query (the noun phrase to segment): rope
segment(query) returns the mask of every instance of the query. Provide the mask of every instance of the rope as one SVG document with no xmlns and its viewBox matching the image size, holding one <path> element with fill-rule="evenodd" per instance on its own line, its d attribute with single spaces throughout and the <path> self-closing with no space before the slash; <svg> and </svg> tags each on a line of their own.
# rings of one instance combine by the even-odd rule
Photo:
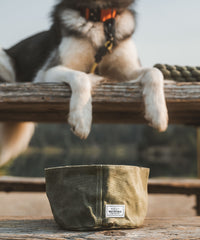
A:
<svg viewBox="0 0 200 240">
<path fill-rule="evenodd" d="M 183 66 L 179 66 L 175 65 L 174 66 L 165 64 L 156 64 L 154 67 L 159 69 L 163 74 L 165 79 L 178 81 L 179 82 L 200 82 L 200 67 Z"/>
</svg>

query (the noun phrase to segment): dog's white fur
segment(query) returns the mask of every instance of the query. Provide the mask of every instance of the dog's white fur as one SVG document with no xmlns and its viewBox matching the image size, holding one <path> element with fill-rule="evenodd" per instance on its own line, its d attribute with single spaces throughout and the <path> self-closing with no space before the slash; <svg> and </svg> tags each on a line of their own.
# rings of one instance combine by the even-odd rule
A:
<svg viewBox="0 0 200 240">
<path fill-rule="evenodd" d="M 11 61 L 11 60 L 8 55 L 4 52 L 4 51 L 0 46 L 0 69 L 1 77 L 7 82 L 15 82 L 15 73 L 13 69 L 13 67 Z"/>
<path fill-rule="evenodd" d="M 68 122 L 72 127 L 75 134 L 84 139 L 89 135 L 92 122 L 92 99 L 91 94 L 92 88 L 101 82 L 102 76 L 115 79 L 119 81 L 124 80 L 141 83 L 145 106 L 145 117 L 150 123 L 154 127 L 161 131 L 165 131 L 168 124 L 168 115 L 165 100 L 163 86 L 164 81 L 163 76 L 160 71 L 154 68 L 141 68 L 139 62 L 136 48 L 131 38 L 121 42 L 113 51 L 113 53 L 105 56 L 99 66 L 99 72 L 101 76 L 87 74 L 95 60 L 94 61 L 95 50 L 105 42 L 105 38 L 102 24 L 93 22 L 89 22 L 76 11 L 72 10 L 66 10 L 62 12 L 62 20 L 68 27 L 75 24 L 87 37 L 79 39 L 72 36 L 63 38 L 58 50 L 61 61 L 60 65 L 49 69 L 48 66 L 56 52 L 52 53 L 49 59 L 38 73 L 35 78 L 34 82 L 64 82 L 70 85 L 72 92 Z M 26 148 L 31 138 L 34 128 L 32 123 L 28 124 L 24 123 L 24 125 L 14 125 L 18 131 L 12 136 L 11 130 L 7 132 L 4 127 L 0 132 L 1 146 L 0 165 L 4 163 L 12 157 L 17 155 Z M 127 32 L 130 32 L 135 26 L 132 15 L 129 12 L 125 13 L 116 18 L 116 36 L 118 40 Z M 12 68 L 10 62 L 3 56 L 4 61 L 2 65 L 10 75 L 11 79 L 13 78 Z M 0 56 L 4 55 L 2 50 Z M 0 63 L 3 61 L 0 57 Z"/>
</svg>

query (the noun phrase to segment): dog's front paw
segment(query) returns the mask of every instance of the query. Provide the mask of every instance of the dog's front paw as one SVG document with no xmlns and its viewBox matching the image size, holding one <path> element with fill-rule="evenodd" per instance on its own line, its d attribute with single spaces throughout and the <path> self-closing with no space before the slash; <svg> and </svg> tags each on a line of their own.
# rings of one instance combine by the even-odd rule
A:
<svg viewBox="0 0 200 240">
<path fill-rule="evenodd" d="M 142 80 L 143 88 L 143 93 L 145 105 L 145 117 L 152 127 L 156 128 L 158 131 L 162 132 L 166 130 L 168 126 L 168 113 L 165 99 L 164 90 L 164 81 L 162 73 L 157 69 L 154 68 L 147 71 Z"/>
<path fill-rule="evenodd" d="M 72 95 L 70 103 L 70 110 L 68 119 L 68 123 L 70 124 L 75 135 L 76 135 L 82 139 L 86 139 L 88 136 L 90 132 L 92 121 L 92 102 L 91 89 L 91 85 L 89 77 L 85 74 L 84 73 L 80 73 L 76 75 L 75 76 L 72 86 Z"/>
<path fill-rule="evenodd" d="M 165 132 L 168 126 L 168 112 L 165 103 L 161 106 L 150 106 L 146 108 L 145 118 L 149 123 L 149 125 L 156 129 L 160 132 Z"/>
<path fill-rule="evenodd" d="M 92 121 L 92 113 L 91 100 L 87 105 L 82 108 L 83 109 L 78 108 L 74 110 L 69 113 L 68 122 L 71 126 L 72 127 L 71 129 L 75 135 L 76 135 L 82 139 L 86 139 L 88 136 L 90 132 Z"/>
</svg>

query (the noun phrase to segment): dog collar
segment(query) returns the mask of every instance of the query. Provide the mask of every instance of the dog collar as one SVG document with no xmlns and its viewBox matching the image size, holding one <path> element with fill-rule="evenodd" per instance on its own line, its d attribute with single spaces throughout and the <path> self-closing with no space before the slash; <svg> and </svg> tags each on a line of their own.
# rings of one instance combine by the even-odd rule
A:
<svg viewBox="0 0 200 240">
<path fill-rule="evenodd" d="M 99 64 L 102 60 L 103 57 L 109 53 L 111 53 L 115 44 L 116 39 L 115 38 L 115 18 L 109 18 L 103 22 L 104 28 L 104 32 L 106 41 L 104 45 L 98 49 L 98 50 L 95 56 L 95 62 L 92 67 L 90 73 L 95 73 L 97 68 Z"/>
<path fill-rule="evenodd" d="M 107 54 L 112 52 L 112 50 L 115 44 L 115 20 L 117 13 L 116 9 L 102 9 L 98 8 L 94 9 L 85 8 L 87 9 L 81 11 L 83 16 L 85 16 L 86 20 L 96 22 L 102 22 L 104 26 L 104 32 L 106 41 L 104 45 L 99 48 L 95 56 L 95 61 L 90 71 L 90 73 L 95 73 L 96 70 L 103 57 Z"/>
<path fill-rule="evenodd" d="M 86 8 L 85 11 L 85 18 L 90 21 L 97 22 L 104 22 L 110 19 L 115 19 L 116 17 L 117 12 L 116 9 L 99 9 L 101 8 L 92 9 Z"/>
</svg>

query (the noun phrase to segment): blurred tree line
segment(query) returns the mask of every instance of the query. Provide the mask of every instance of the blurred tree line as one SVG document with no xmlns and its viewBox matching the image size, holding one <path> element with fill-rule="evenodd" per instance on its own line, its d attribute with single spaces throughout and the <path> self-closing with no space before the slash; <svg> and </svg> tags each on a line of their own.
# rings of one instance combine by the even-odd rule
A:
<svg viewBox="0 0 200 240">
<path fill-rule="evenodd" d="M 39 177 L 44 176 L 44 169 L 50 167 L 69 165 L 100 164 L 114 164 L 133 165 L 151 168 L 151 177 L 167 176 L 186 177 L 196 177 L 196 168 L 197 162 L 196 157 L 196 129 L 191 127 L 177 126 L 170 126 L 165 133 L 159 133 L 148 126 L 140 125 L 93 125 L 91 133 L 87 140 L 81 140 L 72 133 L 68 125 L 64 124 L 59 125 L 53 124 L 39 124 L 36 129 L 36 132 L 27 151 L 16 159 L 12 161 L 5 167 L 0 170 L 7 174 L 16 176 Z"/>
</svg>

